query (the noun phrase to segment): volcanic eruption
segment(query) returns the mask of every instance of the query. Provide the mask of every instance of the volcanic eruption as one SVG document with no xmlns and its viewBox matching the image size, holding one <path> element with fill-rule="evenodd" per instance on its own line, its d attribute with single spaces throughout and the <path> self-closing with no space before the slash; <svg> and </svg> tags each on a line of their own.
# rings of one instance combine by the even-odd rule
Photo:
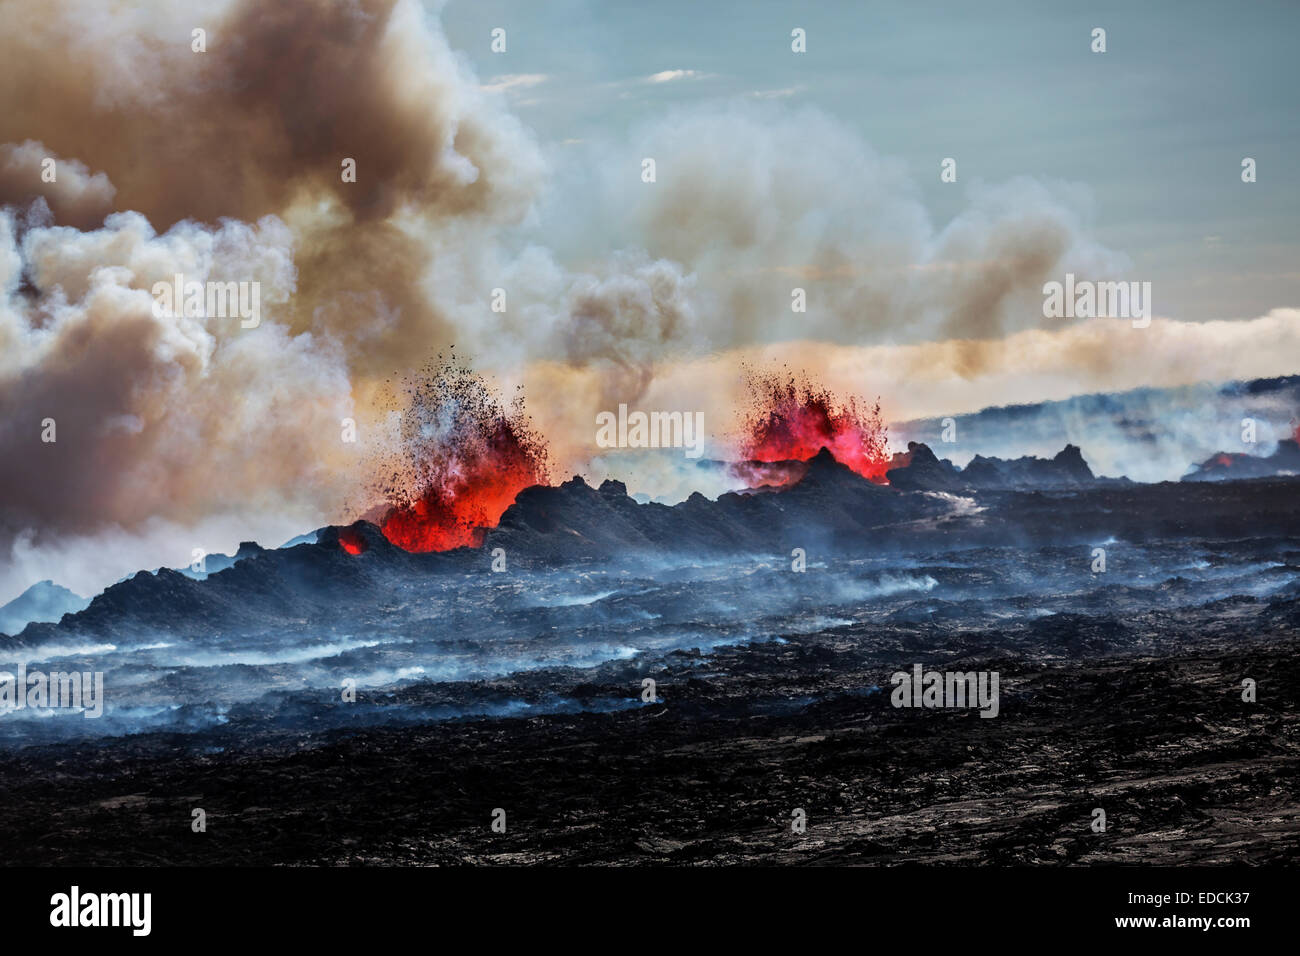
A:
<svg viewBox="0 0 1300 956">
<path fill-rule="evenodd" d="M 802 470 L 789 463 L 807 461 L 824 448 L 859 475 L 877 484 L 888 484 L 885 474 L 892 464 L 887 449 L 886 427 L 882 420 L 879 401 L 869 406 L 850 395 L 843 403 L 827 389 L 810 381 L 805 374 L 764 373 L 748 370 L 747 375 L 748 407 L 744 414 L 738 443 L 741 461 L 733 465 L 733 471 L 751 486 L 792 484 L 802 477 Z"/>
<path fill-rule="evenodd" d="M 390 504 L 379 523 L 385 537 L 395 545 L 413 552 L 443 551 L 462 546 L 481 546 L 486 529 L 495 526 L 521 489 L 547 481 L 547 451 L 541 436 L 531 428 L 519 398 L 507 409 L 484 380 L 467 367 L 441 358 L 406 385 L 407 405 L 401 413 L 400 440 L 380 492 Z"/>
<path fill-rule="evenodd" d="M 340 531 L 338 538 L 340 547 L 347 553 L 354 556 L 364 553 L 367 549 L 367 543 L 364 537 L 354 529 L 346 528 Z"/>
</svg>

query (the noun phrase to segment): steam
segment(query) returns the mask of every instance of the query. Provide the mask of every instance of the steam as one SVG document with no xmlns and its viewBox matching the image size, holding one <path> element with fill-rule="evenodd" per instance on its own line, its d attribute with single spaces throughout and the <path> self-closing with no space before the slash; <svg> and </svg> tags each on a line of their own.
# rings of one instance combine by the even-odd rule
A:
<svg viewBox="0 0 1300 956">
<path fill-rule="evenodd" d="M 152 562 L 103 553 L 99 580 L 75 583 L 89 591 L 140 565 L 185 563 L 193 548 L 223 549 L 292 520 L 299 530 L 342 518 L 377 411 L 368 402 L 381 378 L 456 336 L 423 287 L 439 245 L 428 238 L 468 229 L 482 236 L 525 215 L 542 168 L 540 154 L 522 126 L 486 96 L 417 2 L 236 2 L 222 7 L 155 4 L 110 11 L 87 0 L 56 0 L 40 9 L 8 8 L 0 50 L 0 79 L 12 94 L 0 118 L 0 190 L 0 376 L 0 457 L 23 464 L 0 475 L 0 592 L 18 592 L 32 575 L 66 579 L 68 544 L 95 545 L 125 536 L 154 546 Z M 222 318 L 155 317 L 150 288 L 177 273 L 189 280 L 259 282 L 264 321 L 254 331 Z M 340 440 L 345 417 L 360 423 L 356 447 Z M 191 29 L 206 29 L 207 53 L 191 50 Z M 343 160 L 356 160 L 356 183 L 343 182 Z M 40 177 L 45 159 L 54 159 L 55 183 Z M 55 422 L 57 441 L 41 441 L 46 420 Z"/>
<path fill-rule="evenodd" d="M 1276 309 L 1256 319 L 1191 323 L 1157 317 L 1147 329 L 1133 329 L 1129 320 L 1093 319 L 1050 329 L 1029 329 L 997 339 L 852 346 L 803 341 L 730 349 L 661 366 L 640 400 L 640 407 L 703 409 L 710 437 L 704 457 L 729 457 L 728 439 L 742 429 L 747 367 L 817 370 L 817 382 L 839 395 L 881 400 L 893 447 L 901 450 L 909 439 L 927 441 L 941 455 L 962 464 L 976 453 L 1001 456 L 1054 455 L 1068 442 L 1079 445 L 1096 472 L 1153 481 L 1177 479 L 1193 464 L 1222 449 L 1254 451 L 1241 445 L 1241 419 L 1249 415 L 1258 419 L 1258 454 L 1267 455 L 1293 428 L 1300 402 L 1289 403 L 1290 393 L 1251 396 L 1248 401 L 1218 384 L 1293 374 L 1300 349 L 1300 309 Z M 591 436 L 576 427 L 601 400 L 601 376 L 594 371 L 539 364 L 526 381 L 527 394 L 563 395 L 564 400 L 534 407 L 538 428 L 551 439 L 551 455 L 562 462 L 590 454 Z M 678 453 L 657 456 L 651 469 L 643 454 L 606 452 L 591 461 L 587 474 L 624 480 L 629 490 L 671 503 L 696 490 L 706 494 L 737 488 L 737 482 L 709 481 Z M 1113 403 L 1082 400 L 1015 418 L 961 419 L 987 407 L 1061 402 L 1074 396 L 1140 390 Z M 941 419 L 958 416 L 957 445 L 940 444 Z M 555 436 L 576 436 L 567 448 Z"/>
<path fill-rule="evenodd" d="M 15 202 L 43 184 L 29 173 L 37 140 L 103 170 L 116 188 L 114 209 L 138 211 L 160 231 L 186 219 L 212 224 L 225 217 L 252 223 L 273 214 L 291 226 L 300 285 L 281 320 L 292 334 L 328 331 L 348 350 L 350 369 L 363 376 L 382 375 L 410 357 L 412 341 L 437 346 L 455 338 L 455 330 L 428 300 L 422 287 L 438 245 L 425 239 L 462 221 L 494 228 L 525 216 L 542 175 L 541 155 L 526 130 L 489 95 L 450 49 L 438 27 L 414 0 L 239 2 L 222 5 L 152 4 L 112 13 L 90 0 L 56 0 L 37 11 L 15 11 L 0 45 L 0 79 L 5 89 L 31 91 L 11 98 L 0 120 L 0 141 L 23 140 L 19 158 L 0 169 L 0 196 Z M 59 195 L 74 188 L 84 172 L 78 167 L 60 172 Z M 192 52 L 190 31 L 205 28 L 207 52 Z M 356 182 L 344 182 L 343 161 L 355 160 Z M 68 204 L 46 195 L 56 215 Z"/>
<path fill-rule="evenodd" d="M 545 232 L 561 256 L 576 260 L 601 247 L 643 250 L 650 260 L 676 264 L 694 309 L 676 307 L 642 315 L 636 340 L 668 343 L 685 352 L 783 341 L 797 328 L 799 337 L 844 344 L 992 337 L 1034 324 L 1041 311 L 1043 281 L 1065 272 L 1111 275 L 1124 267 L 1126 260 L 1085 237 L 1089 203 L 1081 190 L 1018 179 L 999 186 L 975 185 L 968 190 L 969 208 L 941 230 L 931 223 L 911 174 L 902 162 L 882 157 L 850 129 L 817 110 L 792 111 L 770 103 L 746 102 L 679 110 L 633 132 L 630 143 L 594 143 L 582 160 L 556 172 L 562 182 L 542 211 Z M 644 183 L 639 173 L 643 156 L 656 160 L 656 183 Z M 792 288 L 807 291 L 808 312 L 792 315 Z"/>
<path fill-rule="evenodd" d="M 117 528 L 143 532 L 160 521 L 184 528 L 216 514 L 287 512 L 303 520 L 319 516 L 322 503 L 340 500 L 349 464 L 339 437 L 341 420 L 353 413 L 345 363 L 338 345 L 306 333 L 295 336 L 273 320 L 252 331 L 240 329 L 239 318 L 155 316 L 149 285 L 179 271 L 198 281 L 239 279 L 260 282 L 264 309 L 282 311 L 296 288 L 289 230 L 273 217 L 254 225 L 231 221 L 211 229 L 184 222 L 160 236 L 136 213 L 112 214 L 103 228 L 87 232 L 55 225 L 22 229 L 11 212 L 0 215 L 0 407 L 0 457 L 17 464 L 0 473 L 0 542 L 8 552 L 20 536 L 27 556 L 65 536 L 86 536 Z M 207 541 L 192 540 L 171 552 L 183 565 L 194 546 L 207 549 Z"/>
<path fill-rule="evenodd" d="M 385 383 L 408 375 L 450 344 L 505 392 L 522 384 L 559 474 L 608 468 L 635 490 L 657 495 L 655 474 L 677 490 L 694 480 L 677 461 L 651 468 L 644 480 L 618 473 L 616 453 L 595 459 L 594 414 L 619 407 L 701 410 L 715 440 L 732 429 L 746 362 L 793 361 L 844 395 L 883 396 L 885 416 L 896 420 L 1140 383 L 1154 363 L 1165 380 L 1241 377 L 1246 367 L 1277 373 L 1295 344 L 1296 313 L 1197 327 L 1157 319 L 1146 336 L 1097 321 L 1041 330 L 1042 283 L 1061 276 L 1119 278 L 1128 261 L 1091 239 L 1087 192 L 1028 179 L 966 185 L 967 208 L 946 226 L 932 223 L 910 170 L 828 115 L 769 102 L 705 103 L 558 155 L 540 143 L 450 47 L 435 18 L 413 0 L 102 4 L 87 0 L 51 0 L 38 6 L 9 3 L 0 48 L 0 87 L 8 91 L 0 129 L 0 457 L 23 464 L 0 471 L 0 599 L 43 577 L 59 578 L 73 543 L 166 541 L 170 556 L 202 527 L 221 551 L 239 541 L 356 517 L 365 470 L 383 457 Z M 195 281 L 259 281 L 263 321 L 252 331 L 221 317 L 154 317 L 150 287 L 178 272 Z M 133 546 L 105 554 L 99 581 L 63 581 L 86 592 L 141 564 Z M 342 419 L 356 419 L 358 444 L 340 441 Z M 807 313 L 791 313 L 794 287 L 806 290 Z M 40 441 L 44 419 L 57 421 L 58 442 Z M 641 181 L 645 157 L 656 160 L 656 182 Z M 206 53 L 190 47 L 196 28 L 206 30 Z M 356 161 L 356 182 L 344 180 L 344 160 Z M 54 159 L 56 182 L 41 178 L 46 159 Z"/>
<path fill-rule="evenodd" d="M 0 144 L 0 206 L 8 205 L 25 206 L 34 201 L 41 201 L 46 208 L 37 215 L 41 218 L 51 210 L 59 222 L 81 228 L 91 228 L 99 224 L 111 210 L 115 189 L 103 172 L 92 174 L 84 164 L 75 159 L 58 158 L 40 142 L 28 140 L 18 145 Z M 53 182 L 46 182 L 43 176 L 48 164 L 55 178 Z"/>
</svg>

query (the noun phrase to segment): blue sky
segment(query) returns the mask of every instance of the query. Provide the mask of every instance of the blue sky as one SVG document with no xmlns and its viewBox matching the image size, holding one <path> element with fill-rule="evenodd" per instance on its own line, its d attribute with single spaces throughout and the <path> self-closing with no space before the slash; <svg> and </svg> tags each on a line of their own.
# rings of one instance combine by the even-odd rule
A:
<svg viewBox="0 0 1300 956">
<path fill-rule="evenodd" d="M 677 106 L 760 98 L 795 109 L 814 106 L 853 129 L 881 154 L 904 161 L 939 229 L 963 208 L 969 183 L 1001 183 L 1020 175 L 1084 185 L 1091 196 L 1090 235 L 1131 259 L 1131 276 L 1154 282 L 1157 312 L 1186 320 L 1248 318 L 1300 302 L 1300 176 L 1295 36 L 1300 25 L 1300 5 L 1292 3 L 896 3 L 664 2 L 637 4 L 550 0 L 546 3 L 450 0 L 441 11 L 448 40 L 470 60 L 485 84 L 506 76 L 509 107 L 547 144 L 616 136 Z M 939 183 L 939 161 L 950 156 L 958 160 L 958 184 Z M 808 30 L 808 53 L 791 54 L 789 35 L 795 25 Z M 507 53 L 489 52 L 489 33 L 495 26 L 507 29 Z M 1242 184 L 1239 163 L 1248 155 L 1258 163 L 1258 183 Z M 1099 25 L 1107 30 L 1107 53 L 1091 52 L 1091 30 Z M 653 83 L 646 78 L 668 71 L 690 71 Z"/>
</svg>

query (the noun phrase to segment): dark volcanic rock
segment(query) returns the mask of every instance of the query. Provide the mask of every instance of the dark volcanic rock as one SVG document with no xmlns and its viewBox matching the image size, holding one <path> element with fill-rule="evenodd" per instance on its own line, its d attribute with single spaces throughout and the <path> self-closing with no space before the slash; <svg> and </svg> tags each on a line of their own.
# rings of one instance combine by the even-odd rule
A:
<svg viewBox="0 0 1300 956">
<path fill-rule="evenodd" d="M 193 736 L 135 735 L 104 744 L 67 744 L 0 753 L 0 825 L 9 865 L 524 864 L 1002 864 L 1295 864 L 1300 843 L 1300 695 L 1294 624 L 1210 606 L 1182 611 L 1166 622 L 1052 617 L 1026 633 L 1016 625 L 968 634 L 955 625 L 923 630 L 884 622 L 717 650 L 710 658 L 683 652 L 652 662 L 612 662 L 590 670 L 533 672 L 498 682 L 514 696 L 559 686 L 585 701 L 636 695 L 643 675 L 654 676 L 662 701 L 626 710 L 249 737 L 230 729 Z M 899 709 L 890 705 L 889 675 L 918 661 L 1001 672 L 1001 710 L 994 720 L 971 711 Z M 217 839 L 195 839 L 188 827 L 188 809 L 201 801 Z M 509 808 L 509 833 L 494 835 L 484 821 L 496 806 Z M 1243 673 L 1269 689 L 1255 704 L 1240 700 Z M 1099 835 L 1088 826 L 1095 806 L 1107 807 L 1113 825 Z M 791 834 L 790 810 L 807 808 L 808 832 Z"/>
<path fill-rule="evenodd" d="M 459 555 L 412 555 L 390 544 L 379 529 L 366 521 L 349 526 L 320 528 L 317 542 L 274 551 L 244 543 L 239 550 L 240 560 L 221 571 L 197 578 L 168 568 L 139 572 L 103 591 L 80 613 L 68 615 L 59 624 L 30 624 L 22 634 L 21 643 L 34 644 L 60 636 L 84 636 L 99 641 L 159 632 L 189 633 L 198 628 L 264 629 L 289 620 L 298 620 L 322 606 L 387 592 L 396 576 L 435 569 L 458 561 Z M 341 539 L 363 542 L 362 553 L 353 555 L 342 547 Z"/>
<path fill-rule="evenodd" d="M 1054 490 L 1085 487 L 1094 483 L 1095 478 L 1077 446 L 1069 444 L 1051 460 L 1028 456 L 1007 460 L 976 455 L 960 474 L 967 485 L 980 490 Z"/>
<path fill-rule="evenodd" d="M 892 487 L 907 491 L 936 491 L 958 493 L 967 490 L 968 486 L 957 468 L 947 459 L 940 460 L 926 444 L 909 441 L 907 454 L 901 456 L 906 463 L 887 471 L 886 477 Z"/>
<path fill-rule="evenodd" d="M 790 488 L 768 493 L 727 493 L 712 501 L 697 493 L 675 506 L 638 502 L 627 496 L 622 482 L 607 481 L 596 491 L 577 476 L 557 487 L 536 486 L 524 490 L 487 537 L 486 545 L 552 562 L 615 557 L 629 555 L 769 553 L 815 539 L 847 545 L 853 540 L 872 540 L 866 533 L 879 526 L 937 516 L 947 510 L 941 502 L 869 482 L 838 461 L 824 449 L 807 462 L 803 477 Z"/>
<path fill-rule="evenodd" d="M 1077 445 L 1068 444 L 1053 459 L 1041 459 L 1031 455 L 1009 460 L 976 455 L 964 469 L 959 469 L 946 459 L 941 460 L 923 443 L 909 442 L 907 452 L 896 457 L 901 463 L 886 473 L 890 485 L 901 490 L 964 493 L 975 491 L 1042 490 L 1046 491 L 1088 488 L 1098 483 Z"/>
<path fill-rule="evenodd" d="M 391 556 L 407 553 L 389 542 L 379 527 L 367 520 L 359 520 L 348 526 L 328 526 L 317 531 L 315 546 L 330 551 L 342 549 L 346 551 L 345 544 L 362 553 L 372 553 Z"/>
<path fill-rule="evenodd" d="M 234 665 L 240 684 L 259 666 L 277 689 L 189 732 L 152 731 L 0 749 L 0 830 L 9 864 L 482 864 L 589 863 L 1122 864 L 1295 863 L 1300 842 L 1300 655 L 1296 655 L 1300 478 L 979 493 L 980 511 L 954 516 L 937 496 L 870 484 L 822 453 L 799 484 L 782 492 L 690 499 L 675 507 L 636 504 L 613 480 L 594 490 L 581 480 L 524 491 L 499 532 L 518 558 L 569 560 L 637 543 L 650 554 L 736 550 L 692 591 L 675 566 L 624 572 L 559 565 L 528 580 L 490 573 L 482 550 L 418 556 L 390 546 L 372 524 L 320 529 L 316 543 L 253 553 L 201 582 L 172 571 L 135 575 L 58 625 L 33 625 L 27 633 L 109 639 L 132 628 L 163 628 L 178 644 L 218 624 L 263 632 L 272 651 L 294 621 L 318 628 L 346 604 L 361 609 L 343 628 L 361 635 L 410 605 L 410 633 L 436 628 L 436 649 L 408 659 L 405 640 L 390 645 L 385 664 L 441 663 L 471 651 L 464 626 L 501 605 L 491 642 L 524 663 L 507 673 L 362 685 L 357 702 L 341 702 L 335 685 L 294 692 L 280 663 Z M 891 674 L 916 666 L 1000 674 L 1000 713 L 989 720 L 968 709 L 900 709 L 890 703 Z M 815 533 L 868 556 L 811 561 L 803 575 L 743 555 L 744 549 L 804 542 Z M 633 656 L 552 658 L 546 638 L 567 627 L 597 645 L 642 626 L 655 637 Z M 551 573 L 580 604 L 538 601 L 535 586 Z M 741 627 L 710 641 L 724 604 L 745 615 Z M 187 825 L 190 807 L 205 807 L 213 839 L 197 839 Z M 1088 570 L 1092 542 L 1109 542 L 1110 571 Z M 486 815 L 498 805 L 511 813 L 509 834 L 493 834 Z M 911 546 L 892 563 L 879 561 L 889 535 Z M 204 695 L 216 678 L 203 663 L 190 678 Z M 791 808 L 808 809 L 807 833 L 790 832 Z M 1088 826 L 1097 805 L 1114 821 L 1103 835 Z M 1242 678 L 1258 681 L 1259 700 L 1242 700 Z M 356 674 L 381 664 L 357 648 Z M 656 681 L 656 701 L 641 700 L 644 677 Z M 182 680 L 184 668 L 165 665 L 164 683 Z M 658 640 L 688 627 L 687 643 Z M 438 589 L 454 592 L 454 602 L 432 603 Z"/>
<path fill-rule="evenodd" d="M 1254 456 L 1241 453 L 1221 452 L 1196 466 L 1182 481 L 1219 481 L 1293 475 L 1300 474 L 1300 445 L 1294 439 L 1286 439 L 1279 442 L 1273 454 L 1266 456 Z"/>
</svg>

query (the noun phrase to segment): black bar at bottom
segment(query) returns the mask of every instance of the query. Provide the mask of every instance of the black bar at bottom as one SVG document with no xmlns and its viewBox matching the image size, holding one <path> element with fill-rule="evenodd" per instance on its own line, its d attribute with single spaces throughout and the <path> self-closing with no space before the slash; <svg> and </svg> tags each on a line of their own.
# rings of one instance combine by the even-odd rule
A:
<svg viewBox="0 0 1300 956">
<path fill-rule="evenodd" d="M 1183 868 L 959 869 L 906 867 L 822 869 L 707 868 L 479 869 L 83 869 L 65 868 L 0 870 L 0 894 L 7 938 L 77 935 L 78 942 L 100 939 L 214 944 L 258 942 L 366 944 L 403 929 L 444 934 L 443 946 L 518 937 L 524 944 L 566 938 L 575 946 L 658 946 L 696 934 L 774 944 L 773 933 L 848 931 L 864 942 L 883 935 L 943 945 L 976 940 L 1113 938 L 1188 940 L 1191 936 L 1229 945 L 1261 930 L 1278 934 L 1295 919 L 1291 900 L 1297 871 L 1289 868 Z M 70 924 L 74 886 L 80 911 L 75 921 L 111 921 L 117 909 L 119 926 L 53 926 L 51 918 Z M 103 898 L 102 894 L 149 894 L 148 935 L 142 934 L 144 896 Z"/>
</svg>

